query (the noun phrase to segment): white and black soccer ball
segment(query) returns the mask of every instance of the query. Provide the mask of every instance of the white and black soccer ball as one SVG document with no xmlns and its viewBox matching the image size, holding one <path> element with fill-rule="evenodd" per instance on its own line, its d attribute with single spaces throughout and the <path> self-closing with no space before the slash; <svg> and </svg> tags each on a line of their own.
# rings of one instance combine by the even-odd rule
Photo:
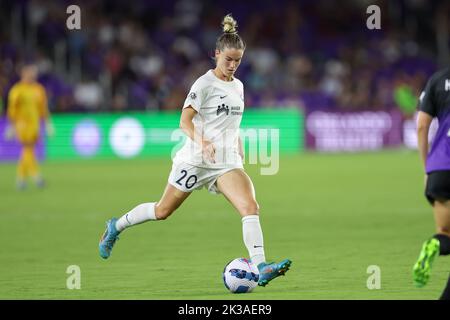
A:
<svg viewBox="0 0 450 320">
<path fill-rule="evenodd" d="M 259 272 L 257 268 L 250 260 L 243 258 L 236 258 L 228 263 L 225 267 L 223 273 L 223 280 L 226 288 L 233 293 L 248 293 L 252 291 L 258 284 L 259 276 Z"/>
</svg>

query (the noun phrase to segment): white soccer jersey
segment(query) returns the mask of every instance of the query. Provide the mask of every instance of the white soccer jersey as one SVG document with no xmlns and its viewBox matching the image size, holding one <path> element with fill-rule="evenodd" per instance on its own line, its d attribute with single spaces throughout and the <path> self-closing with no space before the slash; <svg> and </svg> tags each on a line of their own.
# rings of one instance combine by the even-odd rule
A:
<svg viewBox="0 0 450 320">
<path fill-rule="evenodd" d="M 209 140 L 215 145 L 215 163 L 207 162 L 202 156 L 201 147 L 195 142 L 188 137 L 184 145 L 176 154 L 173 161 L 176 163 L 182 162 L 201 167 L 212 168 L 242 167 L 242 160 L 239 154 L 238 138 L 240 125 L 244 108 L 244 94 L 242 82 L 236 78 L 231 81 L 224 81 L 216 77 L 211 69 L 195 81 L 190 90 L 184 103 L 183 109 L 190 106 L 198 112 L 193 118 L 193 122 L 196 132 L 202 133 L 204 138 Z"/>
</svg>

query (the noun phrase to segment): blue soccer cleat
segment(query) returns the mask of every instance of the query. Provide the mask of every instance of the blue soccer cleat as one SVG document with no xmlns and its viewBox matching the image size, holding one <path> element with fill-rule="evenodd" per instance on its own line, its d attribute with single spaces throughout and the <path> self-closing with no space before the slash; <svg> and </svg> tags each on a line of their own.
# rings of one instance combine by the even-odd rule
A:
<svg viewBox="0 0 450 320">
<path fill-rule="evenodd" d="M 278 263 L 267 263 L 263 262 L 258 265 L 259 274 L 259 278 L 258 285 L 263 287 L 267 285 L 270 281 L 281 275 L 286 275 L 284 274 L 288 271 L 292 261 L 288 259 L 286 259 L 281 262 L 277 264 Z"/>
<path fill-rule="evenodd" d="M 106 222 L 107 226 L 107 227 L 99 242 L 99 252 L 101 257 L 105 259 L 107 259 L 110 255 L 113 247 L 117 239 L 118 241 L 118 235 L 121 233 L 116 229 L 115 225 L 117 220 L 116 218 L 112 218 Z"/>
</svg>

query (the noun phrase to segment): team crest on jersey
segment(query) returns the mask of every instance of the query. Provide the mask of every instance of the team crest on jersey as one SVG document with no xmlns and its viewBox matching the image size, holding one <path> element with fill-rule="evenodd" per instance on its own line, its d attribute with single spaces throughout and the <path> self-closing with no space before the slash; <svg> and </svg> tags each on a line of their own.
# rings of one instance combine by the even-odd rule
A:
<svg viewBox="0 0 450 320">
<path fill-rule="evenodd" d="M 223 104 L 217 107 L 217 116 L 221 114 L 219 113 L 226 113 L 227 116 L 229 113 L 229 107 L 227 105 Z"/>
<path fill-rule="evenodd" d="M 189 97 L 193 100 L 195 100 L 197 96 L 195 92 L 191 92 L 189 95 Z"/>
</svg>

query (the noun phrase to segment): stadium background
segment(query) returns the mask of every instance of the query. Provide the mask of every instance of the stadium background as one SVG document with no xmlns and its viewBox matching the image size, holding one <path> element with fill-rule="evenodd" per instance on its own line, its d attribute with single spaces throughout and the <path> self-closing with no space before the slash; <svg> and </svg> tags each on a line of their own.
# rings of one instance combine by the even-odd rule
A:
<svg viewBox="0 0 450 320">
<path fill-rule="evenodd" d="M 0 297 L 8 299 L 70 298 L 231 299 L 220 282 L 220 272 L 226 262 L 240 255 L 245 256 L 238 219 L 230 205 L 218 197 L 211 197 L 202 191 L 194 195 L 166 222 L 142 226 L 123 234 L 111 261 L 99 261 L 96 250 L 105 219 L 122 213 L 139 203 L 159 198 L 170 168 L 170 152 L 178 142 L 170 138 L 178 126 L 179 111 L 192 82 L 213 65 L 211 58 L 223 15 L 231 12 L 237 20 L 239 32 L 248 45 L 237 75 L 244 83 L 246 108 L 242 127 L 280 129 L 280 170 L 275 176 L 261 176 L 261 164 L 245 165 L 256 186 L 269 258 L 291 257 L 295 263 L 289 274 L 269 288 L 257 290 L 246 299 L 436 299 L 447 275 L 446 260 L 439 261 L 429 287 L 420 290 L 413 287 L 410 271 L 423 237 L 433 231 L 431 212 L 423 196 L 423 174 L 416 147 L 414 116 L 419 95 L 429 75 L 449 62 L 448 5 L 445 1 L 266 1 L 250 2 L 181 0 L 177 1 L 37 1 L 0 2 L 0 111 L 0 188 L 1 240 L 4 245 L 1 256 Z M 30 59 L 39 65 L 39 81 L 47 90 L 56 136 L 40 140 L 38 151 L 49 186 L 44 190 L 14 191 L 14 162 L 20 151 L 17 143 L 4 140 L 6 103 L 9 89 L 18 80 L 17 65 Z M 65 272 L 68 265 L 79 265 L 82 271 L 82 290 L 67 290 Z M 81 30 L 66 29 L 67 7 L 73 3 L 81 7 Z M 366 7 L 376 3 L 381 9 L 381 30 L 368 30 Z M 370 291 L 366 285 L 369 265 L 381 266 L 382 289 Z"/>
</svg>

